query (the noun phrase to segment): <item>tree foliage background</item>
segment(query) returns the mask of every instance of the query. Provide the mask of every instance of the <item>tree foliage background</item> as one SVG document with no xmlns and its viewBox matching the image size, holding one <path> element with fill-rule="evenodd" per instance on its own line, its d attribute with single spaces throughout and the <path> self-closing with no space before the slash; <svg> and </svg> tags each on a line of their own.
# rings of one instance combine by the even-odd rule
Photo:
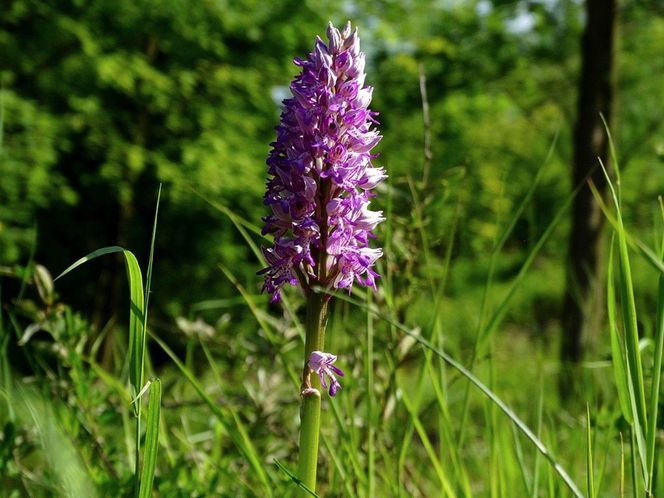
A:
<svg viewBox="0 0 664 498">
<path fill-rule="evenodd" d="M 374 105 L 380 112 L 384 137 L 380 160 L 390 171 L 393 186 L 406 195 L 396 198 L 397 213 L 409 209 L 407 178 L 421 182 L 424 164 L 419 66 L 426 75 L 433 159 L 425 193 L 438 198 L 428 204 L 427 221 L 436 249 L 444 250 L 441 238 L 456 212 L 437 195 L 453 196 L 461 211 L 458 253 L 470 258 L 487 251 L 496 236 L 496 218 L 509 212 L 524 194 L 557 132 L 561 136 L 531 211 L 524 218 L 512 243 L 517 251 L 534 239 L 569 190 L 570 138 L 574 120 L 580 30 L 583 26 L 581 5 L 575 1 L 353 2 L 322 4 L 310 2 L 62 1 L 9 1 L 0 25 L 3 125 L 0 245 L 4 265 L 25 263 L 37 228 L 37 259 L 55 272 L 80 253 L 109 244 L 127 245 L 143 255 L 158 182 L 165 183 L 166 199 L 158 240 L 156 288 L 169 290 L 154 295 L 158 310 L 171 317 L 187 312 L 187 304 L 229 292 L 229 284 L 211 269 L 218 260 L 243 269 L 242 278 L 256 289 L 252 257 L 232 228 L 207 206 L 200 196 L 231 206 L 257 225 L 264 212 L 260 199 L 265 175 L 264 161 L 278 116 L 278 105 L 294 72 L 292 57 L 308 53 L 314 35 L 321 32 L 329 18 L 338 23 L 350 17 L 358 24 L 369 58 L 369 80 L 376 88 Z M 654 4 L 621 3 L 616 135 L 634 187 L 625 189 L 633 199 L 652 199 L 662 181 L 661 97 L 663 25 Z M 118 303 L 115 267 L 99 272 L 112 309 Z M 87 290 L 71 298 L 83 303 L 98 284 L 83 277 L 69 285 Z M 111 309 L 99 305 L 96 312 L 107 317 Z"/>
</svg>

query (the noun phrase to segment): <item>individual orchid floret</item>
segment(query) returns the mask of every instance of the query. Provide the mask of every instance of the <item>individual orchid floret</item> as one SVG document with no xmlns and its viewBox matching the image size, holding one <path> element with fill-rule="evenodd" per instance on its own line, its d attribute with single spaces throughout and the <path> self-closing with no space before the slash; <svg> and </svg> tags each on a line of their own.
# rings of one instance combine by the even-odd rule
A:
<svg viewBox="0 0 664 498">
<path fill-rule="evenodd" d="M 310 371 L 318 375 L 320 379 L 321 385 L 328 390 L 328 384 L 325 378 L 329 379 L 329 395 L 334 396 L 341 386 L 336 377 L 335 374 L 342 377 L 344 376 L 344 372 L 332 364 L 336 361 L 337 356 L 332 354 L 318 351 L 313 351 L 310 356 L 307 365 Z"/>
<path fill-rule="evenodd" d="M 289 87 L 293 97 L 283 101 L 283 109 L 276 139 L 267 160 L 269 177 L 264 202 L 271 210 L 271 214 L 265 217 L 263 233 L 274 236 L 272 247 L 262 249 L 268 266 L 260 272 L 265 278 L 263 290 L 271 294 L 271 302 L 279 301 L 282 286 L 300 284 L 306 293 L 316 287 L 351 291 L 354 283 L 372 287 L 379 276 L 373 268 L 382 251 L 368 247 L 373 231 L 384 218 L 381 212 L 369 210 L 374 188 L 386 178 L 384 170 L 371 164 L 377 154 L 370 152 L 382 138 L 375 128 L 377 113 L 368 109 L 374 88 L 365 85 L 365 56 L 360 50 L 360 38 L 348 23 L 342 31 L 330 24 L 327 31 L 328 43 L 318 37 L 307 59 L 293 61 L 302 70 Z"/>
</svg>

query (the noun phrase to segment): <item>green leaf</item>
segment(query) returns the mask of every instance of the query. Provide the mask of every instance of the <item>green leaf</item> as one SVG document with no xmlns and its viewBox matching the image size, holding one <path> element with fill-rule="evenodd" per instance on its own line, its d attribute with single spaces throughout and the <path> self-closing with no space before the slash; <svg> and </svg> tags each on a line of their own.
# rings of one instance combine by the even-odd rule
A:
<svg viewBox="0 0 664 498">
<path fill-rule="evenodd" d="M 660 390 L 664 349 L 664 274 L 659 274 L 655 335 L 655 352 L 650 397 L 649 424 L 646 436 L 648 471 L 648 491 L 655 493 L 653 487 L 655 483 L 655 463 L 656 457 L 658 408 L 660 399 Z"/>
<path fill-rule="evenodd" d="M 157 457 L 159 436 L 159 431 L 161 400 L 161 383 L 159 379 L 152 379 L 150 386 L 150 390 L 147 413 L 147 421 L 144 452 L 143 465 L 141 473 L 139 498 L 149 498 L 151 494 Z"/>
<path fill-rule="evenodd" d="M 123 250 L 125 260 L 130 289 L 130 310 L 129 333 L 129 342 L 130 382 L 133 387 L 133 396 L 137 395 L 141 388 L 143 383 L 143 366 L 144 362 L 143 353 L 145 342 L 145 334 L 144 323 L 145 317 L 143 284 L 141 271 L 138 263 L 134 255 L 129 251 Z"/>
<path fill-rule="evenodd" d="M 626 356 L 626 370 L 629 381 L 630 405 L 632 409 L 633 429 L 639 455 L 644 483 L 647 481 L 647 468 L 644 430 L 647 426 L 647 415 L 643 369 L 640 355 L 637 316 L 626 232 L 623 223 L 619 195 L 615 190 L 604 164 L 599 160 L 601 168 L 604 173 L 615 208 L 617 224 L 614 228 L 618 246 L 619 285 Z M 619 170 L 617 162 L 614 169 Z"/>
<path fill-rule="evenodd" d="M 611 344 L 613 370 L 622 414 L 629 424 L 633 423 L 632 413 L 630 407 L 628 381 L 626 371 L 624 351 L 622 345 L 623 341 L 619 334 L 616 317 L 615 300 L 614 270 L 613 259 L 614 239 L 612 239 L 610 247 L 607 276 L 607 312 Z"/>
<path fill-rule="evenodd" d="M 589 405 L 586 405 L 586 421 L 587 449 L 586 453 L 587 467 L 587 490 L 589 498 L 596 498 L 595 490 L 593 466 L 592 445 L 592 434 L 591 427 L 590 412 Z"/>
<path fill-rule="evenodd" d="M 76 268 L 89 261 L 98 257 L 108 254 L 113 253 L 122 252 L 125 250 L 121 247 L 117 246 L 110 246 L 96 250 L 81 258 L 68 267 L 54 279 L 54 282 L 69 273 Z"/>
<path fill-rule="evenodd" d="M 53 280 L 55 281 L 64 276 L 83 264 L 101 256 L 114 253 L 123 253 L 129 282 L 130 298 L 129 343 L 130 380 L 133 389 L 132 397 L 136 396 L 143 384 L 143 352 L 145 341 L 145 334 L 144 323 L 145 317 L 144 298 L 142 274 L 137 260 L 133 253 L 119 246 L 109 246 L 94 251 L 76 261 Z"/>
</svg>

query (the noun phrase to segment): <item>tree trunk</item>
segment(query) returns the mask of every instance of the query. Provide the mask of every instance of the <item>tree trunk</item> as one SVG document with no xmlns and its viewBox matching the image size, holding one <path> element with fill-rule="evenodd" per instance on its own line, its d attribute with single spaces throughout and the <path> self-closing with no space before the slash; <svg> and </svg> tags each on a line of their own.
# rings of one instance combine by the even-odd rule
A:
<svg viewBox="0 0 664 498">
<path fill-rule="evenodd" d="M 603 196 L 607 188 L 605 177 L 599 165 L 598 158 L 609 167 L 608 140 L 600 114 L 611 124 L 613 58 L 616 0 L 586 0 L 586 25 L 582 41 L 582 56 L 577 109 L 578 114 L 574 137 L 574 152 L 572 176 L 574 186 L 583 185 L 573 201 L 571 230 L 568 248 L 567 280 L 562 315 L 563 336 L 561 350 L 563 373 L 570 370 L 570 366 L 579 362 L 582 358 L 584 333 L 592 332 L 599 324 L 597 311 L 602 309 L 599 305 L 597 281 L 603 216 L 587 184 L 591 180 Z M 561 386 L 564 393 L 570 385 L 563 374 Z"/>
</svg>

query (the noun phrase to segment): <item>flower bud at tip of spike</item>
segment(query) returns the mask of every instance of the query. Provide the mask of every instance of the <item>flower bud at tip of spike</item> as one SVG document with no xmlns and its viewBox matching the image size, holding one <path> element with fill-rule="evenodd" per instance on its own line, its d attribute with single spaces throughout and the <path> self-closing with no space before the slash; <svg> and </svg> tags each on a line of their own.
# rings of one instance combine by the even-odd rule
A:
<svg viewBox="0 0 664 498">
<path fill-rule="evenodd" d="M 315 46 L 316 56 L 316 67 L 319 68 L 325 67 L 329 68 L 332 63 L 332 58 L 329 53 L 328 48 L 321 38 L 317 36 L 317 41 Z"/>
<path fill-rule="evenodd" d="M 342 34 L 342 37 L 345 39 L 349 37 L 351 33 L 352 27 L 350 20 L 345 24 Z"/>
<path fill-rule="evenodd" d="M 351 35 L 345 39 L 343 45 L 343 49 L 347 49 L 351 56 L 355 57 L 360 54 L 360 41 L 357 28 L 355 28 Z"/>
<path fill-rule="evenodd" d="M 331 22 L 328 25 L 327 34 L 329 42 L 329 52 L 332 54 L 336 54 L 339 50 L 341 46 L 341 42 L 342 40 L 341 35 L 338 29 L 333 26 Z"/>
</svg>

